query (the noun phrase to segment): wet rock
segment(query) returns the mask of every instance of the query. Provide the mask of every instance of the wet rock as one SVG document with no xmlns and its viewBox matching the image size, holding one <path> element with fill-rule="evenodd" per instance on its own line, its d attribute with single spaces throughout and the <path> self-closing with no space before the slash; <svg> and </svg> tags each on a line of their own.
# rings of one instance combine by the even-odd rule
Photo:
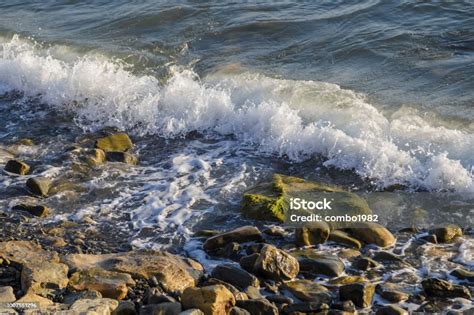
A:
<svg viewBox="0 0 474 315">
<path fill-rule="evenodd" d="M 133 144 L 129 136 L 125 133 L 116 133 L 105 137 L 101 138 L 96 141 L 95 147 L 102 150 L 106 152 L 124 152 L 132 148 Z"/>
<path fill-rule="evenodd" d="M 343 301 L 336 303 L 332 304 L 331 308 L 347 312 L 351 312 L 352 313 L 356 311 L 356 308 L 354 304 L 351 300 L 346 300 L 348 301 Z"/>
<path fill-rule="evenodd" d="M 241 248 L 240 244 L 235 242 L 231 242 L 226 245 L 222 248 L 218 249 L 215 253 L 215 255 L 222 257 L 228 258 L 229 259 L 238 261 L 243 255 L 241 253 L 242 248 Z"/>
<path fill-rule="evenodd" d="M 395 305 L 386 305 L 388 306 L 381 307 L 381 308 L 377 310 L 376 315 L 408 315 L 408 312 L 405 310 Z"/>
<path fill-rule="evenodd" d="M 335 230 L 331 232 L 330 231 L 329 237 L 328 239 L 333 242 L 357 249 L 360 249 L 362 246 L 361 242 L 356 239 L 352 237 L 347 233 L 343 231 L 339 230 Z"/>
<path fill-rule="evenodd" d="M 19 160 L 9 160 L 6 164 L 4 168 L 4 171 L 15 174 L 20 175 L 27 175 L 30 169 L 30 166 L 24 162 Z"/>
<path fill-rule="evenodd" d="M 300 300 L 305 301 L 321 303 L 330 303 L 332 298 L 329 290 L 323 286 L 315 282 L 308 280 L 294 280 L 284 283 L 282 286 L 283 289 L 288 291 Z"/>
<path fill-rule="evenodd" d="M 295 231 L 296 244 L 300 246 L 308 246 L 320 244 L 324 243 L 328 239 L 330 232 L 330 228 L 328 224 L 324 222 L 317 222 L 310 225 L 311 226 L 306 226 L 298 228 Z"/>
<path fill-rule="evenodd" d="M 230 315 L 251 315 L 248 311 L 239 307 L 233 307 L 230 311 Z"/>
<path fill-rule="evenodd" d="M 40 246 L 32 242 L 28 241 L 9 241 L 7 242 L 0 242 L 0 258 L 20 265 L 27 264 L 34 264 L 44 262 L 59 262 L 59 258 L 57 252 L 50 252 L 45 250 Z"/>
<path fill-rule="evenodd" d="M 203 245 L 204 250 L 208 251 L 212 251 L 222 247 L 231 242 L 242 243 L 253 241 L 261 241 L 262 237 L 261 233 L 256 227 L 250 226 L 244 226 L 231 231 L 219 234 L 211 237 L 207 239 Z"/>
<path fill-rule="evenodd" d="M 246 287 L 244 290 L 245 295 L 246 293 L 247 299 L 243 299 L 243 300 L 252 299 L 257 299 L 264 298 L 262 294 L 261 294 L 259 289 L 255 287 L 251 286 Z"/>
<path fill-rule="evenodd" d="M 466 280 L 470 282 L 474 282 L 474 273 L 473 271 L 469 271 L 464 269 L 459 268 L 454 270 L 449 274 L 461 280 Z"/>
<path fill-rule="evenodd" d="M 238 295 L 239 293 L 243 293 L 241 294 L 245 295 L 245 293 L 241 292 L 234 286 L 224 281 L 214 278 L 209 278 L 204 284 L 204 286 L 213 285 L 222 285 L 226 287 L 230 292 L 234 294 L 234 296 Z"/>
<path fill-rule="evenodd" d="M 7 150 L 0 148 L 0 164 L 5 164 L 10 160 L 14 159 L 14 154 L 11 152 Z"/>
<path fill-rule="evenodd" d="M 352 262 L 352 267 L 359 270 L 363 270 L 365 271 L 379 266 L 381 265 L 374 260 L 368 257 L 360 257 L 356 259 L 355 259 L 353 263 Z"/>
<path fill-rule="evenodd" d="M 190 259 L 186 259 L 166 252 L 152 251 L 132 251 L 124 253 L 96 255 L 77 254 L 73 254 L 62 257 L 62 261 L 68 265 L 74 271 L 86 270 L 93 268 L 101 268 L 105 270 L 129 274 L 135 279 L 144 279 L 149 280 L 154 277 L 159 283 L 162 288 L 168 292 L 181 291 L 188 287 L 194 287 L 199 280 L 203 273 L 202 265 Z"/>
<path fill-rule="evenodd" d="M 266 299 L 264 298 L 260 298 L 262 299 L 257 299 L 241 300 L 236 302 L 237 306 L 248 311 L 250 314 L 255 315 L 278 315 L 278 309 L 271 303 Z"/>
<path fill-rule="evenodd" d="M 40 205 L 39 205 L 19 204 L 12 207 L 12 210 L 19 211 L 24 211 L 29 213 L 34 216 L 41 217 L 45 217 L 49 214 L 49 210 L 46 206 Z"/>
<path fill-rule="evenodd" d="M 118 306 L 112 313 L 112 315 L 135 315 L 137 314 L 136 310 L 135 305 L 132 301 L 120 301 Z"/>
<path fill-rule="evenodd" d="M 115 300 L 106 298 L 101 298 L 97 299 L 84 299 L 78 300 L 71 305 L 70 310 L 76 314 L 94 314 L 109 315 L 119 306 L 119 302 Z"/>
<path fill-rule="evenodd" d="M 453 224 L 450 224 L 430 230 L 429 233 L 430 234 L 436 235 L 436 238 L 438 242 L 443 243 L 451 241 L 455 238 L 463 235 L 462 230 L 459 226 Z"/>
<path fill-rule="evenodd" d="M 408 300 L 409 296 L 410 295 L 406 293 L 398 290 L 386 290 L 382 288 L 381 293 L 380 291 L 380 296 L 386 300 L 392 303 L 397 303 Z"/>
<path fill-rule="evenodd" d="M 343 285 L 355 283 L 366 282 L 368 281 L 368 279 L 362 276 L 342 276 L 337 278 L 329 280 L 328 283 L 328 284 L 333 285 Z"/>
<path fill-rule="evenodd" d="M 196 309 L 191 309 L 184 311 L 178 314 L 181 315 L 204 315 L 204 312 L 200 311 L 202 310 Z M 232 311 L 231 312 L 232 314 Z"/>
<path fill-rule="evenodd" d="M 284 307 L 284 310 L 283 308 L 285 314 L 312 314 L 320 312 L 323 312 L 329 309 L 328 305 L 324 303 L 312 302 L 298 302 L 300 303 L 295 303 Z"/>
<path fill-rule="evenodd" d="M 471 294 L 469 289 L 465 286 L 452 284 L 452 283 L 447 281 L 435 278 L 431 278 L 429 279 L 425 279 L 421 283 L 426 294 L 429 296 L 445 298 L 455 298 L 459 297 L 469 299 L 471 299 Z"/>
<path fill-rule="evenodd" d="M 270 301 L 276 304 L 290 304 L 294 303 L 293 299 L 289 297 L 283 295 L 277 294 L 272 294 L 265 297 Z"/>
<path fill-rule="evenodd" d="M 121 300 L 127 295 L 128 291 L 127 286 L 132 286 L 136 284 L 129 274 L 107 271 L 101 269 L 93 268 L 86 270 L 76 272 L 71 276 L 69 285 L 76 290 L 80 291 L 85 290 L 94 290 L 100 292 L 103 297 Z"/>
<path fill-rule="evenodd" d="M 374 244 L 380 247 L 384 248 L 389 247 L 395 244 L 396 240 L 392 233 L 384 227 L 376 223 L 368 223 L 362 224 L 361 222 L 360 227 L 350 229 L 351 233 L 358 239 L 368 244 Z"/>
<path fill-rule="evenodd" d="M 16 301 L 16 298 L 14 294 L 13 289 L 11 286 L 0 286 L 0 303 L 8 303 Z"/>
<path fill-rule="evenodd" d="M 254 269 L 255 263 L 259 257 L 260 255 L 259 253 L 255 253 L 255 254 L 244 256 L 240 259 L 239 263 L 241 267 L 245 270 L 249 272 L 254 272 Z"/>
<path fill-rule="evenodd" d="M 371 306 L 375 290 L 375 286 L 373 284 L 363 283 L 353 283 L 355 284 L 350 284 L 339 287 L 339 296 L 342 301 L 349 300 L 353 302 L 356 306 L 364 308 Z"/>
<path fill-rule="evenodd" d="M 384 251 L 381 251 L 374 253 L 373 257 L 375 261 L 381 262 L 392 267 L 396 267 L 400 268 L 409 267 L 410 265 L 409 263 L 405 261 L 401 258 L 397 256 L 392 253 Z"/>
<path fill-rule="evenodd" d="M 137 165 L 138 163 L 138 158 L 134 155 L 127 152 L 115 152 L 111 151 L 113 152 L 106 152 L 106 160 L 110 162 L 116 162 L 125 163 L 131 165 Z"/>
<path fill-rule="evenodd" d="M 181 302 L 184 309 L 197 308 L 203 311 L 207 315 L 214 315 L 227 314 L 235 304 L 235 299 L 232 293 L 223 285 L 215 285 L 198 288 L 192 288 L 192 287 L 185 289 L 181 297 Z"/>
<path fill-rule="evenodd" d="M 106 155 L 104 151 L 101 149 L 95 148 L 97 149 L 87 150 L 84 154 L 84 158 L 86 162 L 89 166 L 94 167 L 98 166 L 104 163 L 106 159 Z"/>
<path fill-rule="evenodd" d="M 316 250 L 310 249 L 296 251 L 291 253 L 293 256 L 297 257 L 300 265 L 300 270 L 303 272 L 312 274 L 317 275 L 325 275 L 331 277 L 336 277 L 341 275 L 344 271 L 345 267 L 343 261 L 336 256 L 331 254 L 320 254 L 315 251 Z"/>
<path fill-rule="evenodd" d="M 140 311 L 140 315 L 177 315 L 182 311 L 182 307 L 180 303 L 176 302 L 166 302 L 168 303 L 152 304 L 146 305 L 141 307 Z"/>
<path fill-rule="evenodd" d="M 294 177 L 278 174 L 274 174 L 270 181 L 261 183 L 243 195 L 241 212 L 245 216 L 253 219 L 262 220 L 269 220 L 284 221 L 287 212 L 289 208 L 289 202 L 290 198 L 307 194 L 311 196 L 313 200 L 323 200 L 324 197 L 332 200 L 334 208 L 344 209 L 345 213 L 352 214 L 363 214 L 371 213 L 366 201 L 355 194 L 346 191 L 340 187 L 335 186 L 322 183 L 306 181 L 301 178 Z"/>
<path fill-rule="evenodd" d="M 255 243 L 251 244 L 248 244 L 244 245 L 245 251 L 246 254 L 249 255 L 256 253 L 258 253 L 259 254 L 263 248 L 266 244 L 267 243 Z"/>
<path fill-rule="evenodd" d="M 215 267 L 211 274 L 211 276 L 215 278 L 229 283 L 240 288 L 244 288 L 250 286 L 259 287 L 259 280 L 253 275 L 244 270 L 241 269 L 230 264 L 223 264 Z"/>
<path fill-rule="evenodd" d="M 18 140 L 17 144 L 21 145 L 30 146 L 34 145 L 34 143 L 32 139 L 27 138 L 23 138 L 19 140 Z"/>
<path fill-rule="evenodd" d="M 264 277 L 278 281 L 285 280 L 289 280 L 295 278 L 299 271 L 299 264 L 297 259 L 285 252 L 279 249 L 272 245 L 265 245 L 261 251 L 255 263 L 253 268 L 255 272 L 264 276 Z"/>
<path fill-rule="evenodd" d="M 423 236 L 419 238 L 427 242 L 431 243 L 436 244 L 438 243 L 436 235 L 432 234 L 428 234 L 430 235 Z"/>
<path fill-rule="evenodd" d="M 47 307 L 48 305 L 52 305 L 53 303 L 52 301 L 48 299 L 41 296 L 35 294 L 31 292 L 29 292 L 26 294 L 21 298 L 16 301 L 16 303 L 37 303 L 37 305 L 41 308 Z"/>
<path fill-rule="evenodd" d="M 264 230 L 263 231 L 264 234 L 274 237 L 282 238 L 286 236 L 287 234 L 287 233 L 284 228 L 283 228 L 279 226 L 272 226 L 270 227 L 269 227 Z"/>
<path fill-rule="evenodd" d="M 49 191 L 51 187 L 52 182 L 49 178 L 43 177 L 37 177 L 33 178 L 29 178 L 26 183 L 26 185 L 30 192 L 34 194 L 35 195 L 42 197 L 47 197 Z"/>
<path fill-rule="evenodd" d="M 21 286 L 23 291 L 36 294 L 45 297 L 54 296 L 60 293 L 68 284 L 68 268 L 65 264 L 46 262 L 39 263 L 29 263 L 23 266 L 21 274 Z"/>
<path fill-rule="evenodd" d="M 194 235 L 196 237 L 209 237 L 214 236 L 220 233 L 219 232 L 218 230 L 199 230 L 201 231 L 197 231 Z"/>
<path fill-rule="evenodd" d="M 350 260 L 352 260 L 357 257 L 361 256 L 361 255 L 360 251 L 348 248 L 344 248 L 339 252 L 338 257 L 343 258 Z"/>
</svg>

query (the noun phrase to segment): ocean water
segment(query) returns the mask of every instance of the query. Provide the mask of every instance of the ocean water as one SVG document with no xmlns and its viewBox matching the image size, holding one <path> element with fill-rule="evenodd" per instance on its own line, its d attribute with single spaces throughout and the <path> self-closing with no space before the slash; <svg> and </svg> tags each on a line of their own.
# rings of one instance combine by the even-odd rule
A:
<svg viewBox="0 0 474 315">
<path fill-rule="evenodd" d="M 394 1 L 326 1 L 315 3 L 203 2 L 156 3 L 152 1 L 5 1 L 0 3 L 0 122 L 0 142 L 3 148 L 13 151 L 35 165 L 34 173 L 74 183 L 82 189 L 75 195 L 66 192 L 47 199 L 54 213 L 48 220 L 79 220 L 85 216 L 116 222 L 116 227 L 128 231 L 135 246 L 165 247 L 187 240 L 194 230 L 204 227 L 223 227 L 242 220 L 238 214 L 238 204 L 244 191 L 276 172 L 334 183 L 366 195 L 388 224 L 401 228 L 416 207 L 428 208 L 427 225 L 433 217 L 459 221 L 472 227 L 474 199 L 474 6 L 469 1 L 437 2 Z M 70 145 L 84 143 L 104 130 L 124 130 L 132 136 L 141 161 L 138 167 L 107 165 L 93 172 L 91 181 L 78 177 L 61 155 Z M 0 205 L 11 205 L 19 200 L 23 180 L 2 175 Z M 393 186 L 404 187 L 402 191 L 388 197 L 380 197 L 383 191 Z M 35 146 L 13 145 L 17 140 L 26 137 L 34 139 Z"/>
</svg>

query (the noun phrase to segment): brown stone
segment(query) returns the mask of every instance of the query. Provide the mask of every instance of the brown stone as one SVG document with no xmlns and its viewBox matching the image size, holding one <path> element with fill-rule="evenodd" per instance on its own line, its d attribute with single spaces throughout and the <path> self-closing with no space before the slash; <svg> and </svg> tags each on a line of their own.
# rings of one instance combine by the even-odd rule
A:
<svg viewBox="0 0 474 315">
<path fill-rule="evenodd" d="M 116 152 L 112 151 L 110 152 L 106 152 L 106 157 L 107 161 L 112 162 L 116 162 L 125 163 L 131 165 L 137 165 L 138 163 L 138 158 L 134 155 L 127 152 Z"/>
<path fill-rule="evenodd" d="M 5 171 L 11 173 L 19 175 L 27 175 L 30 169 L 30 166 L 24 162 L 19 160 L 9 160 L 6 164 L 4 168 Z"/>
<path fill-rule="evenodd" d="M 349 300 L 353 302 L 357 306 L 362 308 L 366 308 L 371 306 L 375 290 L 375 286 L 373 284 L 365 283 L 354 283 L 352 284 L 344 285 L 339 288 L 339 296 L 342 301 Z"/>
<path fill-rule="evenodd" d="M 365 223 L 359 227 L 350 229 L 351 233 L 358 239 L 368 244 L 374 244 L 382 248 L 389 247 L 395 244 L 396 240 L 392 233 L 384 227 L 376 223 Z"/>
<path fill-rule="evenodd" d="M 296 240 L 296 244 L 300 246 L 308 246 L 320 244 L 326 242 L 329 236 L 330 232 L 330 228 L 328 224 L 324 222 L 318 222 L 314 223 L 310 226 L 301 227 L 296 229 L 295 234 Z"/>
<path fill-rule="evenodd" d="M 47 197 L 49 191 L 51 187 L 52 182 L 49 178 L 43 177 L 37 177 L 33 178 L 29 178 L 26 183 L 26 185 L 30 192 L 34 194 L 35 195 L 42 197 Z"/>
<path fill-rule="evenodd" d="M 449 224 L 442 227 L 440 227 L 430 230 L 429 233 L 435 235 L 438 242 L 443 243 L 451 241 L 455 238 L 463 235 L 462 230 L 459 226 L 453 224 Z"/>
<path fill-rule="evenodd" d="M 203 245 L 204 250 L 208 251 L 212 251 L 222 247 L 231 242 L 242 243 L 253 241 L 258 241 L 262 240 L 262 236 L 260 231 L 256 227 L 252 226 L 244 226 L 231 231 L 219 234 L 211 237 L 207 239 Z"/>
<path fill-rule="evenodd" d="M 64 289 L 65 289 L 68 283 L 68 269 L 67 265 L 58 263 L 45 262 L 28 263 L 23 266 L 21 274 L 21 284 L 23 292 L 33 293 L 44 297 L 53 296 L 59 293 Z"/>
<path fill-rule="evenodd" d="M 323 286 L 313 281 L 307 280 L 294 280 L 284 283 L 282 286 L 283 289 L 288 291 L 300 300 L 305 301 L 323 303 L 330 303 L 332 298 L 329 290 Z"/>
<path fill-rule="evenodd" d="M 214 285 L 198 288 L 194 288 L 190 287 L 185 289 L 181 297 L 181 302 L 184 309 L 198 308 L 203 311 L 205 315 L 223 315 L 228 313 L 235 304 L 235 299 L 232 293 L 223 285 Z"/>
<path fill-rule="evenodd" d="M 125 133 L 117 133 L 101 138 L 96 141 L 95 146 L 96 148 L 101 149 L 106 152 L 124 152 L 132 148 L 133 144 L 129 136 Z"/>
<path fill-rule="evenodd" d="M 253 270 L 267 278 L 278 281 L 285 280 L 290 280 L 296 277 L 299 272 L 299 265 L 298 260 L 289 254 L 279 249 L 272 245 L 265 245 L 262 249 L 258 257 L 255 262 Z"/>
<path fill-rule="evenodd" d="M 249 286 L 258 287 L 260 284 L 258 278 L 248 272 L 233 265 L 229 264 L 223 264 L 215 267 L 211 274 L 211 276 L 215 278 L 231 284 L 240 288 L 244 288 Z"/>
<path fill-rule="evenodd" d="M 32 264 L 44 262 L 59 262 L 59 258 L 57 252 L 51 252 L 44 250 L 41 246 L 34 243 L 30 241 L 10 241 L 6 242 L 0 242 L 0 258 L 15 263 L 22 265 L 25 264 Z"/>
<path fill-rule="evenodd" d="M 24 211 L 29 213 L 34 216 L 41 217 L 45 217 L 49 214 L 49 210 L 46 206 L 40 205 L 39 205 L 19 204 L 12 207 L 12 210 L 20 211 Z"/>
<path fill-rule="evenodd" d="M 362 245 L 361 242 L 347 234 L 347 233 L 340 230 L 333 230 L 329 235 L 329 241 L 330 241 L 347 246 L 352 248 L 359 249 L 363 246 Z"/>
</svg>

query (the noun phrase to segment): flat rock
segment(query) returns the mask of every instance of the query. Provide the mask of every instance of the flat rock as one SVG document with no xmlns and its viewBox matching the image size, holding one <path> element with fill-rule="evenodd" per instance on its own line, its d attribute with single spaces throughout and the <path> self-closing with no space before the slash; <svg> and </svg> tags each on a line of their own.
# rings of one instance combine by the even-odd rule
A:
<svg viewBox="0 0 474 315">
<path fill-rule="evenodd" d="M 356 239 L 352 237 L 347 233 L 343 231 L 339 230 L 335 230 L 330 232 L 328 240 L 333 242 L 353 248 L 358 249 L 360 249 L 362 246 L 361 242 Z"/>
<path fill-rule="evenodd" d="M 215 278 L 231 284 L 240 288 L 244 288 L 249 286 L 258 287 L 260 284 L 258 278 L 248 272 L 233 265 L 229 264 L 223 264 L 215 267 L 211 274 L 211 276 Z"/>
<path fill-rule="evenodd" d="M 343 276 L 333 279 L 329 280 L 327 283 L 331 285 L 343 285 L 355 283 L 366 282 L 368 281 L 368 279 L 362 276 L 354 276 L 350 275 L 352 276 Z"/>
<path fill-rule="evenodd" d="M 19 160 L 12 159 L 7 162 L 3 170 L 9 173 L 20 175 L 27 175 L 30 169 L 30 166 L 24 162 Z"/>
<path fill-rule="evenodd" d="M 45 217 L 49 214 L 49 210 L 46 206 L 42 205 L 35 205 L 25 204 L 21 203 L 23 204 L 18 204 L 12 207 L 12 210 L 18 211 L 22 211 L 27 212 L 34 216 L 41 217 Z"/>
<path fill-rule="evenodd" d="M 279 249 L 272 245 L 265 245 L 262 249 L 254 264 L 253 270 L 257 273 L 262 275 L 267 278 L 278 281 L 286 280 L 290 280 L 296 277 L 299 272 L 299 265 L 298 260 L 289 254 Z"/>
<path fill-rule="evenodd" d="M 257 299 L 241 300 L 237 301 L 237 307 L 247 310 L 250 314 L 255 315 L 278 315 L 279 313 L 277 307 L 264 298 L 260 298 L 262 299 Z"/>
<path fill-rule="evenodd" d="M 5 260 L 22 265 L 25 264 L 31 264 L 43 262 L 59 262 L 59 255 L 55 252 L 51 252 L 44 250 L 41 246 L 34 243 L 30 241 L 10 241 L 6 242 L 0 242 L 0 258 Z"/>
<path fill-rule="evenodd" d="M 345 267 L 343 261 L 336 256 L 331 254 L 321 254 L 317 253 L 314 249 L 305 249 L 292 252 L 291 254 L 297 258 L 299 262 L 300 266 L 300 270 L 307 273 L 318 275 L 325 275 L 331 277 L 337 277 L 341 275 L 344 271 Z"/>
<path fill-rule="evenodd" d="M 330 291 L 325 287 L 313 281 L 307 280 L 294 280 L 284 283 L 282 286 L 283 289 L 288 291 L 300 300 L 305 301 L 321 303 L 330 303 L 332 299 Z"/>
<path fill-rule="evenodd" d="M 133 144 L 129 136 L 125 133 L 116 133 L 105 137 L 101 138 L 96 141 L 95 147 L 102 150 L 106 152 L 114 151 L 115 152 L 124 152 L 132 148 Z"/>
<path fill-rule="evenodd" d="M 96 255 L 78 254 L 73 254 L 64 256 L 60 259 L 69 266 L 71 270 L 76 271 L 85 270 L 93 268 L 100 268 L 106 270 L 129 274 L 136 279 L 144 279 L 149 280 L 154 277 L 158 282 L 162 288 L 169 292 L 177 291 L 181 292 L 186 288 L 195 286 L 203 274 L 203 269 L 201 265 L 193 260 L 174 255 L 166 252 L 152 251 L 133 251 L 124 253 Z"/>
<path fill-rule="evenodd" d="M 199 288 L 190 287 L 185 289 L 181 297 L 181 302 L 184 309 L 197 308 L 201 310 L 207 315 L 227 314 L 236 302 L 233 294 L 223 285 L 213 285 Z"/>
<path fill-rule="evenodd" d="M 62 290 L 66 288 L 68 284 L 68 268 L 65 264 L 50 262 L 37 262 L 33 263 L 29 263 L 23 266 L 21 274 L 21 287 L 24 292 L 33 293 L 45 297 L 54 296 L 62 292 Z"/>
<path fill-rule="evenodd" d="M 97 299 L 82 299 L 78 300 L 71 305 L 70 310 L 78 314 L 92 314 L 109 315 L 119 306 L 119 302 L 115 300 L 106 298 L 101 298 Z"/>
<path fill-rule="evenodd" d="M 453 239 L 457 237 L 462 236 L 462 229 L 458 226 L 453 224 L 449 224 L 444 226 L 436 228 L 430 230 L 429 233 L 435 235 L 436 237 L 437 242 L 443 243 L 452 241 Z"/>
<path fill-rule="evenodd" d="M 95 268 L 85 270 L 76 272 L 71 276 L 69 284 L 74 289 L 79 291 L 86 290 L 92 290 L 100 292 L 103 297 L 121 300 L 127 295 L 128 291 L 127 286 L 131 286 L 135 285 L 135 282 L 129 274 L 110 271 Z"/>
<path fill-rule="evenodd" d="M 8 303 L 16 301 L 16 298 L 14 294 L 13 289 L 11 286 L 0 286 L 0 303 Z"/>
<path fill-rule="evenodd" d="M 384 227 L 376 223 L 364 223 L 366 224 L 359 223 L 360 227 L 349 229 L 354 237 L 368 244 L 374 244 L 380 247 L 384 248 L 389 247 L 395 244 L 396 239 L 390 231 Z"/>
<path fill-rule="evenodd" d="M 395 290 L 387 289 L 389 290 L 382 289 L 381 293 L 380 291 L 380 296 L 386 300 L 392 303 L 397 303 L 402 302 L 408 300 L 409 296 L 409 294 L 399 290 Z"/>
<path fill-rule="evenodd" d="M 252 226 L 244 226 L 228 232 L 215 235 L 207 239 L 203 245 L 204 250 L 208 251 L 212 251 L 222 247 L 231 242 L 242 243 L 253 241 L 262 241 L 262 235 L 260 231 L 256 227 Z"/>
<path fill-rule="evenodd" d="M 37 196 L 43 197 L 47 197 L 52 183 L 51 179 L 44 177 L 35 177 L 33 178 L 29 178 L 26 183 L 26 185 L 30 192 Z"/>
<path fill-rule="evenodd" d="M 365 283 L 354 283 L 352 284 L 344 285 L 339 288 L 339 296 L 342 301 L 349 300 L 353 302 L 357 306 L 362 308 L 366 308 L 371 306 L 375 290 L 375 286 L 373 284 Z"/>
<path fill-rule="evenodd" d="M 424 290 L 428 296 L 431 296 L 443 298 L 455 298 L 459 297 L 469 299 L 471 299 L 471 294 L 469 289 L 465 286 L 452 284 L 452 283 L 445 280 L 434 278 L 430 278 L 422 281 L 422 285 Z"/>
<path fill-rule="evenodd" d="M 50 300 L 41 296 L 37 295 L 33 293 L 28 293 L 16 301 L 16 303 L 37 303 L 40 308 L 46 307 L 49 305 L 55 304 Z"/>
<path fill-rule="evenodd" d="M 330 232 L 330 227 L 327 223 L 323 222 L 315 222 L 310 225 L 302 227 L 296 228 L 295 233 L 295 240 L 297 245 L 302 246 L 310 246 L 324 243 L 328 239 Z"/>
</svg>

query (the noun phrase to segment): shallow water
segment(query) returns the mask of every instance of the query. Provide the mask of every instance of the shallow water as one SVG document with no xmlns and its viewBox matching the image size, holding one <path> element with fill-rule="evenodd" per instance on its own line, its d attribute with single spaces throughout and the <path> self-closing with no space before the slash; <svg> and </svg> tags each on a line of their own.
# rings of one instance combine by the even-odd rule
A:
<svg viewBox="0 0 474 315">
<path fill-rule="evenodd" d="M 330 1 L 316 4 L 231 4 L 188 2 L 175 5 L 142 1 L 138 3 L 65 1 L 45 3 L 8 1 L 0 4 L 0 91 L 5 94 L 0 100 L 0 140 L 2 147 L 14 151 L 34 166 L 33 174 L 43 174 L 60 181 L 73 182 L 81 188 L 77 193 L 64 192 L 46 200 L 53 210 L 52 220 L 79 220 L 85 216 L 116 223 L 116 227 L 127 232 L 136 246 L 166 247 L 189 238 L 192 231 L 204 227 L 227 227 L 240 221 L 238 206 L 242 192 L 276 172 L 339 184 L 365 195 L 386 224 L 395 230 L 413 223 L 420 225 L 451 221 L 470 227 L 473 219 L 474 191 L 474 113 L 472 104 L 474 93 L 474 7 L 469 2 L 427 3 L 369 1 L 350 4 Z M 140 159 L 140 166 L 107 165 L 83 176 L 71 171 L 72 162 L 62 155 L 71 144 L 90 143 L 102 128 L 116 128 L 131 133 Z M 14 204 L 24 193 L 23 180 L 1 174 L 1 186 L 5 191 L 0 201 L 1 206 Z M 404 185 L 405 191 L 396 194 L 380 193 L 384 188 L 398 184 Z M 34 147 L 12 146 L 20 138 L 33 138 Z M 423 208 L 420 218 L 416 222 L 414 209 Z"/>
</svg>

